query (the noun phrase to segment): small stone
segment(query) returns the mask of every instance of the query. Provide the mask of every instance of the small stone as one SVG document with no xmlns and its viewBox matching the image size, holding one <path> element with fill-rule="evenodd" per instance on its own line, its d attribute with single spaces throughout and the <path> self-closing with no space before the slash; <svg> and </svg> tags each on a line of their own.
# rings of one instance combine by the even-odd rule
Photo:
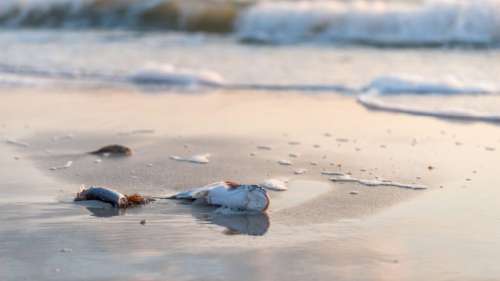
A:
<svg viewBox="0 0 500 281">
<path fill-rule="evenodd" d="M 72 252 L 72 249 L 68 248 L 64 248 L 59 251 L 62 253 L 68 253 Z"/>
<path fill-rule="evenodd" d="M 256 147 L 258 148 L 256 149 L 265 150 L 272 150 L 272 147 L 267 145 L 260 145 Z"/>
<path fill-rule="evenodd" d="M 140 222 L 141 225 L 145 225 L 146 224 L 146 220 L 144 219 L 143 218 Z"/>
<path fill-rule="evenodd" d="M 428 170 L 433 170 L 434 168 L 434 167 L 430 165 L 426 168 L 428 168 Z"/>
<path fill-rule="evenodd" d="M 360 193 L 357 191 L 350 191 L 349 195 L 350 194 L 353 195 L 357 195 Z"/>
</svg>

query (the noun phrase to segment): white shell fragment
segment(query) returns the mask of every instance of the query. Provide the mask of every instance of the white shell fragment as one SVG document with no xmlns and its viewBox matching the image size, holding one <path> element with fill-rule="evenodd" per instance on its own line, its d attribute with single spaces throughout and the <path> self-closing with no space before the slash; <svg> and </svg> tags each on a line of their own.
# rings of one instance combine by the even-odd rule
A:
<svg viewBox="0 0 500 281">
<path fill-rule="evenodd" d="M 22 147 L 29 147 L 29 144 L 27 143 L 22 142 L 15 140 L 11 139 L 7 139 L 4 141 L 8 144 L 16 145 Z"/>
<path fill-rule="evenodd" d="M 170 159 L 183 162 L 187 162 L 199 164 L 206 164 L 210 162 L 209 157 L 212 155 L 208 154 L 198 154 L 200 155 L 196 155 L 189 157 L 184 157 L 176 156 L 174 155 L 170 156 Z"/>
<path fill-rule="evenodd" d="M 209 185 L 184 192 L 179 193 L 169 198 L 172 199 L 180 199 L 195 200 L 196 203 L 203 203 L 241 211 L 264 212 L 268 207 L 270 202 L 265 189 L 257 185 L 240 185 L 229 182 L 218 182 Z"/>
<path fill-rule="evenodd" d="M 155 130 L 151 129 L 137 129 L 135 130 L 119 132 L 116 134 L 119 135 L 125 136 L 130 135 L 149 134 L 154 134 L 155 132 Z"/>
<path fill-rule="evenodd" d="M 332 171 L 322 171 L 321 173 L 322 175 L 335 176 L 339 176 L 344 175 L 344 173 Z"/>
<path fill-rule="evenodd" d="M 371 180 L 367 179 L 358 179 L 346 174 L 341 174 L 330 178 L 331 181 L 338 182 L 354 182 L 367 186 L 389 186 L 409 189 L 416 190 L 423 190 L 427 189 L 427 187 L 423 185 L 411 184 L 406 184 L 392 181 L 388 180 L 383 180 L 375 179 Z"/>
<path fill-rule="evenodd" d="M 285 182 L 286 181 L 284 181 L 277 179 L 269 179 L 260 184 L 263 188 L 275 191 L 284 191 L 288 190 L 288 188 Z"/>
<path fill-rule="evenodd" d="M 278 164 L 286 166 L 288 166 L 292 165 L 292 162 L 288 160 L 282 159 L 284 160 L 280 160 L 279 159 Z"/>
<path fill-rule="evenodd" d="M 300 169 L 296 169 L 294 172 L 294 174 L 299 175 L 305 174 L 307 171 L 307 169 L 299 168 Z"/>
<path fill-rule="evenodd" d="M 296 153 L 289 153 L 288 156 L 292 158 L 298 158 L 300 155 Z"/>
<path fill-rule="evenodd" d="M 49 170 L 57 170 L 66 169 L 72 166 L 73 162 L 74 161 L 68 161 L 64 164 L 66 165 L 61 166 L 57 166 L 49 168 Z"/>
</svg>

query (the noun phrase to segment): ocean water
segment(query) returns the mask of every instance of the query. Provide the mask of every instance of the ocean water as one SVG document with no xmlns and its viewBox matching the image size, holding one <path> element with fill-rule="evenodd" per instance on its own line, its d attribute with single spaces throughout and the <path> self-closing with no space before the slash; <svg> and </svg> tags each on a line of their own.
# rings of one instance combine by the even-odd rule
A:
<svg viewBox="0 0 500 281">
<path fill-rule="evenodd" d="M 63 0 L 37 1 L 6 0 L 0 3 L 0 87 L 88 86 L 111 87 L 135 87 L 147 93 L 173 92 L 200 93 L 221 89 L 279 92 L 302 92 L 306 94 L 335 94 L 350 95 L 362 105 L 371 109 L 448 118 L 496 122 L 500 120 L 500 86 L 496 74 L 500 72 L 500 0 L 456 1 L 435 0 L 421 1 L 195 1 L 157 0 L 142 1 L 90 0 Z"/>
</svg>

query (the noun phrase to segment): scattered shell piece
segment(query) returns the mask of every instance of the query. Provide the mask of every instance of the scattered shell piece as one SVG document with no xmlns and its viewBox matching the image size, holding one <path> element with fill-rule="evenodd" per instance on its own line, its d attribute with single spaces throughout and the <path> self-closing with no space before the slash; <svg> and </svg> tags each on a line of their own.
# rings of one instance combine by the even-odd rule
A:
<svg viewBox="0 0 500 281">
<path fill-rule="evenodd" d="M 70 140 L 74 139 L 74 135 L 72 134 L 66 134 L 68 135 L 58 136 L 54 136 L 52 139 L 53 142 L 61 141 L 66 140 Z"/>
<path fill-rule="evenodd" d="M 74 161 L 67 161 L 65 165 L 61 166 L 57 166 L 49 168 L 49 170 L 55 170 L 66 169 L 72 166 L 73 162 Z"/>
<path fill-rule="evenodd" d="M 297 141 L 291 141 L 287 143 L 290 145 L 300 145 L 301 143 Z"/>
<path fill-rule="evenodd" d="M 138 129 L 136 130 L 126 131 L 122 132 L 118 132 L 117 135 L 130 135 L 147 134 L 154 134 L 155 132 L 155 130 L 151 129 Z"/>
<path fill-rule="evenodd" d="M 339 142 L 349 142 L 349 139 L 345 138 L 337 138 L 336 141 Z"/>
<path fill-rule="evenodd" d="M 278 164 L 288 166 L 292 165 L 292 162 L 288 160 L 280 160 L 279 159 Z"/>
<path fill-rule="evenodd" d="M 63 253 L 68 253 L 72 252 L 72 249 L 68 248 L 63 248 L 59 251 Z"/>
<path fill-rule="evenodd" d="M 298 158 L 299 156 L 299 154 L 295 153 L 289 153 L 288 156 L 292 158 Z"/>
<path fill-rule="evenodd" d="M 253 157 L 254 155 L 255 157 L 256 153 L 252 152 L 248 154 Z"/>
<path fill-rule="evenodd" d="M 183 157 L 173 155 L 169 158 L 176 161 L 190 162 L 191 163 L 201 164 L 205 164 L 209 163 L 209 157 L 212 155 L 208 154 L 198 154 L 200 155 L 196 155 L 189 157 Z"/>
<path fill-rule="evenodd" d="M 309 163 L 311 164 L 309 165 L 316 166 L 318 165 L 318 162 L 313 162 L 315 161 Z"/>
<path fill-rule="evenodd" d="M 497 150 L 493 147 L 485 147 L 485 150 L 488 151 L 494 151 Z"/>
<path fill-rule="evenodd" d="M 97 164 L 101 163 L 102 161 L 102 159 L 98 158 L 93 161 L 93 162 Z"/>
<path fill-rule="evenodd" d="M 384 149 L 388 146 L 384 145 L 381 145 L 378 147 L 383 148 L 384 148 Z"/>
<path fill-rule="evenodd" d="M 146 224 L 146 220 L 144 219 L 143 218 L 140 222 L 141 225 L 145 225 Z"/>
<path fill-rule="evenodd" d="M 349 175 L 345 174 L 336 176 L 330 178 L 331 181 L 338 182 L 355 182 L 363 185 L 370 186 L 389 186 L 409 189 L 416 190 L 422 190 L 427 189 L 427 187 L 422 185 L 408 184 L 401 183 L 390 181 L 392 180 L 385 180 L 373 179 L 375 180 L 361 179 L 355 178 Z"/>
<path fill-rule="evenodd" d="M 15 160 L 19 160 L 22 159 L 18 156 L 14 156 L 13 159 Z"/>
<path fill-rule="evenodd" d="M 288 190 L 288 188 L 285 182 L 286 181 L 284 181 L 277 179 L 269 179 L 260 184 L 263 188 L 275 191 L 284 191 Z"/>
<path fill-rule="evenodd" d="M 319 148 L 322 147 L 318 144 L 314 144 L 313 147 L 315 148 Z"/>
<path fill-rule="evenodd" d="M 151 163 L 149 163 L 145 166 L 149 167 L 153 167 L 153 164 Z"/>
<path fill-rule="evenodd" d="M 267 145 L 260 145 L 256 147 L 258 148 L 256 149 L 265 150 L 272 150 L 272 147 Z"/>
<path fill-rule="evenodd" d="M 333 136 L 329 133 L 324 133 L 323 135 L 326 137 L 330 137 Z"/>
<path fill-rule="evenodd" d="M 350 191 L 349 194 L 353 195 L 357 195 L 360 193 L 357 191 Z"/>
<path fill-rule="evenodd" d="M 343 175 L 345 174 L 341 172 L 329 171 L 322 171 L 321 174 L 323 175 L 334 176 L 338 176 Z"/>
<path fill-rule="evenodd" d="M 299 175 L 305 174 L 307 171 L 307 169 L 301 168 L 294 170 L 294 174 Z"/>
<path fill-rule="evenodd" d="M 8 144 L 16 145 L 22 147 L 28 147 L 31 146 L 27 143 L 18 141 L 11 139 L 7 139 L 4 141 Z"/>
</svg>

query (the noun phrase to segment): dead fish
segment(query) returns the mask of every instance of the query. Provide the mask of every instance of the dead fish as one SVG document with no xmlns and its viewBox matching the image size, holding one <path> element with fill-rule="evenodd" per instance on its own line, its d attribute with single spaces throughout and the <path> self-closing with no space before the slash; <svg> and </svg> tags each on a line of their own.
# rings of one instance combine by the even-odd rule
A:
<svg viewBox="0 0 500 281">
<path fill-rule="evenodd" d="M 128 147 L 122 145 L 115 144 L 111 145 L 105 146 L 97 150 L 89 152 L 89 154 L 97 155 L 122 156 L 131 156 L 132 154 L 132 150 Z"/>
<path fill-rule="evenodd" d="M 74 201 L 80 201 L 95 200 L 105 202 L 110 204 L 116 208 L 124 208 L 147 204 L 148 203 L 154 201 L 154 199 L 137 194 L 127 195 L 122 194 L 119 192 L 109 188 L 92 186 L 87 188 L 82 186 L 81 191 L 75 197 Z"/>
<path fill-rule="evenodd" d="M 181 199 L 193 201 L 196 203 L 212 205 L 242 211 L 265 212 L 269 206 L 270 201 L 266 191 L 264 188 L 258 185 L 243 185 L 228 181 L 224 181 L 222 182 L 218 182 L 202 187 L 176 194 L 167 198 L 168 199 Z"/>
</svg>

